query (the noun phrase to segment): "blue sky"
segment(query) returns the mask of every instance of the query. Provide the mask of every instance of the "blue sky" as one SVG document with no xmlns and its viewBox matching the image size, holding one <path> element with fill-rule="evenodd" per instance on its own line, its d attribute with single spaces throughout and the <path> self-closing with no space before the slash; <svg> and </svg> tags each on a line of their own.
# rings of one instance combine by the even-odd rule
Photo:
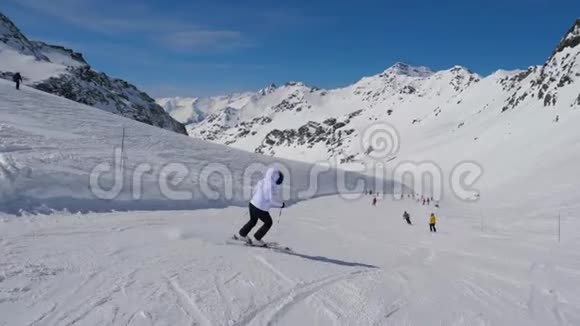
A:
<svg viewBox="0 0 580 326">
<path fill-rule="evenodd" d="M 67 46 L 83 53 L 94 68 L 136 84 L 154 96 L 209 96 L 237 91 L 259 89 L 272 82 L 280 84 L 290 80 L 297 80 L 325 88 L 345 86 L 364 76 L 379 73 L 397 61 L 443 69 L 459 64 L 485 76 L 496 69 L 515 69 L 543 63 L 575 19 L 580 16 L 580 1 L 557 0 L 419 1 L 376 1 L 366 0 L 350 1 L 304 0 L 282 1 L 250 0 L 242 1 L 206 0 L 2 0 L 0 10 L 13 20 L 29 38 Z"/>
</svg>

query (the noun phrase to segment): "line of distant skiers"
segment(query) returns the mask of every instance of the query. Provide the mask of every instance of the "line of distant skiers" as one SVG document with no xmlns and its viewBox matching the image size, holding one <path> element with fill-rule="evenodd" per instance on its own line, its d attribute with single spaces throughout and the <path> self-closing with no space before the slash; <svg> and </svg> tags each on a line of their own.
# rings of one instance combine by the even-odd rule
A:
<svg viewBox="0 0 580 326">
<path fill-rule="evenodd" d="M 429 205 L 434 202 L 435 207 L 439 208 L 439 202 L 434 200 L 435 199 L 431 196 L 432 197 L 427 197 L 421 196 L 419 199 L 418 197 L 420 196 L 416 195 L 415 198 L 418 198 L 417 202 L 422 202 L 422 205 Z M 372 205 L 375 206 L 377 201 L 377 196 L 381 195 L 380 194 L 379 192 L 374 193 L 372 190 L 369 190 L 364 192 L 364 194 L 373 195 L 374 195 L 372 202 Z M 413 195 L 409 194 L 408 193 L 407 198 L 411 198 L 412 196 Z M 405 198 L 405 197 L 404 193 L 401 198 Z"/>
</svg>

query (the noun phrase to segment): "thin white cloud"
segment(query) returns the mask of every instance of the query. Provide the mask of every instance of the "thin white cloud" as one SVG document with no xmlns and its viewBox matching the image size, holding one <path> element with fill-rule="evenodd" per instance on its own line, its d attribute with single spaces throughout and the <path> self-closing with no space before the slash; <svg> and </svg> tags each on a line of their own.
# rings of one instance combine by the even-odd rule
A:
<svg viewBox="0 0 580 326">
<path fill-rule="evenodd" d="M 252 44 L 241 31 L 225 30 L 198 25 L 171 17 L 164 17 L 156 13 L 150 8 L 143 4 L 124 4 L 120 3 L 112 7 L 104 1 L 88 0 L 5 0 L 25 8 L 33 10 L 87 30 L 107 35 L 113 37 L 130 34 L 134 37 L 139 37 L 176 51 L 186 51 L 190 52 L 223 50 L 251 46 Z"/>
<path fill-rule="evenodd" d="M 165 34 L 162 42 L 171 48 L 184 51 L 189 51 L 207 48 L 211 49 L 224 50 L 235 48 L 243 47 L 252 45 L 242 36 L 241 32 L 224 30 L 190 30 L 186 31 L 179 31 Z"/>
</svg>

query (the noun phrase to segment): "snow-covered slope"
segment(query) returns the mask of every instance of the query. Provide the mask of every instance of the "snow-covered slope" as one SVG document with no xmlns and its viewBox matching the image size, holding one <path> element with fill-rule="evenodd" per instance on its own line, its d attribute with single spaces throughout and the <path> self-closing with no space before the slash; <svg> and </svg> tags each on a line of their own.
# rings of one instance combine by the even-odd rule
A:
<svg viewBox="0 0 580 326">
<path fill-rule="evenodd" d="M 553 216 L 527 220 L 526 224 L 512 228 L 500 223 L 491 225 L 489 210 L 482 231 L 479 216 L 470 216 L 446 206 L 439 211 L 438 233 L 430 235 L 427 224 L 429 209 L 409 199 L 402 201 L 380 200 L 376 207 L 369 205 L 370 196 L 363 201 L 346 201 L 336 197 L 327 197 L 298 204 L 286 210 L 265 239 L 292 247 L 294 253 L 288 253 L 228 244 L 226 239 L 246 221 L 246 209 L 235 208 L 190 211 L 142 212 L 24 217 L 0 221 L 0 324 L 13 326 L 30 325 L 160 325 L 184 326 L 189 325 L 422 325 L 458 326 L 479 325 L 541 326 L 550 325 L 574 326 L 580 324 L 580 252 L 579 221 L 572 211 L 562 214 L 562 242 L 558 244 Z M 409 226 L 400 218 L 403 210 L 409 211 L 414 225 Z M 520 218 L 516 214 L 502 218 Z"/>
<path fill-rule="evenodd" d="M 124 80 L 110 77 L 103 73 L 94 71 L 84 59 L 81 54 L 62 47 L 29 40 L 9 19 L 0 12 L 0 78 L 11 79 L 14 73 L 20 72 L 24 79 L 24 83 L 38 89 L 70 99 L 74 101 L 92 106 L 145 123 L 184 134 L 186 133 L 184 126 L 172 118 L 149 96 Z"/>
<path fill-rule="evenodd" d="M 187 209 L 246 205 L 256 180 L 267 165 L 277 162 L 288 175 L 285 196 L 288 203 L 322 195 L 339 193 L 339 184 L 354 190 L 354 183 L 361 175 L 346 173 L 344 183 L 338 182 L 336 169 L 316 174 L 317 169 L 308 164 L 270 158 L 195 139 L 153 127 L 27 87 L 17 91 L 10 82 L 0 79 L 0 212 L 17 213 L 24 211 L 49 212 L 53 209 L 84 212 L 117 209 Z M 115 152 L 123 147 L 123 155 Z"/>
</svg>

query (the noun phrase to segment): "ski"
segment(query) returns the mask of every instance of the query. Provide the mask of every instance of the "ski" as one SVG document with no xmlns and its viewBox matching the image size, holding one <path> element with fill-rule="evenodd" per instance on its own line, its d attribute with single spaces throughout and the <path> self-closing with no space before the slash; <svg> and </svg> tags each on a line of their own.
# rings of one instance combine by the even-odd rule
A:
<svg viewBox="0 0 580 326">
<path fill-rule="evenodd" d="M 282 251 L 288 252 L 292 252 L 293 250 L 289 247 L 280 245 L 279 243 L 275 242 L 265 242 L 265 245 L 260 245 L 254 244 L 249 238 L 249 241 L 244 241 L 246 240 L 241 239 L 236 235 L 235 235 L 230 239 L 233 240 L 232 244 L 237 244 L 246 246 L 251 247 L 268 249 Z"/>
</svg>

